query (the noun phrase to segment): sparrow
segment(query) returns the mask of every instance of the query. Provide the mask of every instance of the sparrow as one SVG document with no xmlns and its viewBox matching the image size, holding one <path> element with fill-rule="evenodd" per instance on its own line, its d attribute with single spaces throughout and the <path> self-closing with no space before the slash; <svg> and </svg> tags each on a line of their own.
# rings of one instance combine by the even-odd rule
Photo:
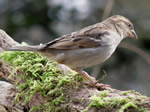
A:
<svg viewBox="0 0 150 112">
<path fill-rule="evenodd" d="M 137 39 L 137 36 L 133 25 L 131 21 L 125 17 L 120 15 L 115 15 L 111 17 L 110 17 L 105 20 L 101 22 L 84 28 L 78 31 L 68 34 L 49 42 L 42 45 L 30 46 L 16 46 L 9 48 L 5 49 L 8 51 L 31 51 L 39 53 L 42 55 L 47 57 L 61 64 L 65 64 L 66 65 L 77 72 L 80 75 L 89 80 L 90 85 L 95 85 L 97 84 L 96 80 L 87 73 L 87 72 L 83 71 L 84 68 L 90 67 L 102 63 L 108 59 L 113 53 L 116 49 L 119 44 L 124 38 L 129 37 Z M 99 83 L 98 86 L 103 86 L 103 84 Z"/>
</svg>

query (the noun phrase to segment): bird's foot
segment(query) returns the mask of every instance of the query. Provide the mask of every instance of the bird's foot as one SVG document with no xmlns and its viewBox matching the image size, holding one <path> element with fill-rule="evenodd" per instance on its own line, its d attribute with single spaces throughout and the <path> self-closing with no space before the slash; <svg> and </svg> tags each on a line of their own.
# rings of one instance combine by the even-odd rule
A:
<svg viewBox="0 0 150 112">
<path fill-rule="evenodd" d="M 101 89 L 110 88 L 111 86 L 106 84 L 98 83 L 95 79 L 95 78 L 90 76 L 87 72 L 83 71 L 80 71 L 79 75 L 80 75 L 87 79 L 89 81 L 87 82 L 83 82 L 86 84 L 96 88 Z"/>
<path fill-rule="evenodd" d="M 97 88 L 110 88 L 111 86 L 107 84 L 99 83 L 98 82 L 93 85 Z"/>
<path fill-rule="evenodd" d="M 99 83 L 95 81 L 95 83 L 92 82 L 94 81 L 90 82 L 83 82 L 88 85 L 89 85 L 98 89 L 101 89 L 110 88 L 111 86 L 107 84 Z"/>
</svg>

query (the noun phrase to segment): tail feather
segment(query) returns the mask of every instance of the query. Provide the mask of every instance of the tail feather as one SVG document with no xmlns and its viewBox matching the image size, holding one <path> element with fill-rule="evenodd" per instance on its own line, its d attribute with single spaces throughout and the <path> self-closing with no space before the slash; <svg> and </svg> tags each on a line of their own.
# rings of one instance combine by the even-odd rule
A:
<svg viewBox="0 0 150 112">
<path fill-rule="evenodd" d="M 4 49 L 7 51 L 31 51 L 35 52 L 39 50 L 39 46 L 16 46 L 8 48 Z"/>
</svg>

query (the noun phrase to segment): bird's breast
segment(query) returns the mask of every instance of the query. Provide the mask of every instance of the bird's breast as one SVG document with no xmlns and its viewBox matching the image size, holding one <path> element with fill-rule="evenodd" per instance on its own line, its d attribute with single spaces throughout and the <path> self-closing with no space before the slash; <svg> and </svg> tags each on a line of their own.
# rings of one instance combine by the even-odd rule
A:
<svg viewBox="0 0 150 112">
<path fill-rule="evenodd" d="M 57 54 L 54 60 L 55 60 L 60 63 L 67 65 L 72 68 L 80 67 L 83 68 L 90 67 L 101 63 L 108 59 L 114 51 L 115 49 L 115 48 L 107 46 L 101 47 L 102 46 L 95 48 L 85 48 L 81 49 L 67 50 L 62 51 Z"/>
</svg>

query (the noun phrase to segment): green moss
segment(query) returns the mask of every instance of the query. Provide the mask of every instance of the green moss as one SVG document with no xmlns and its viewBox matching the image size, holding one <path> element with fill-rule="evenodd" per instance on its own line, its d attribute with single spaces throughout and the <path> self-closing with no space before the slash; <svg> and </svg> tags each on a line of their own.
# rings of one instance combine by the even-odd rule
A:
<svg viewBox="0 0 150 112">
<path fill-rule="evenodd" d="M 64 74 L 61 70 L 57 68 L 57 63 L 46 58 L 38 54 L 31 52 L 16 51 L 14 52 L 5 52 L 0 54 L 0 58 L 2 59 L 9 64 L 12 65 L 13 71 L 11 74 L 10 78 L 13 78 L 16 74 L 18 78 L 19 77 L 17 82 L 16 83 L 16 88 L 18 89 L 18 93 L 16 94 L 15 103 L 20 103 L 23 105 L 27 104 L 31 99 L 34 95 L 39 95 L 44 96 L 47 101 L 47 103 L 39 105 L 36 106 L 31 109 L 30 112 L 40 111 L 49 112 L 65 112 L 65 107 L 60 107 L 60 104 L 65 104 L 67 107 L 67 93 L 66 95 L 67 88 L 72 88 L 79 83 L 76 83 L 82 80 L 81 76 L 80 78 L 73 70 L 71 74 Z M 143 102 L 146 97 L 141 95 L 137 92 L 133 91 L 127 91 L 121 92 L 119 96 L 112 97 L 113 92 L 112 94 L 110 90 L 103 90 L 105 91 L 101 91 L 98 95 L 94 95 L 90 98 L 91 102 L 88 107 L 84 110 L 81 112 L 85 112 L 87 111 L 91 108 L 93 107 L 102 108 L 107 110 L 111 110 L 115 108 L 118 109 L 117 112 L 123 112 L 128 109 L 132 108 L 138 112 L 147 112 L 147 110 L 138 105 Z M 136 99 L 133 94 L 138 95 Z M 81 101 L 83 100 L 82 98 Z"/>
<path fill-rule="evenodd" d="M 129 103 L 125 103 L 121 108 L 121 109 L 118 110 L 118 112 L 124 112 L 124 110 L 125 110 L 132 107 L 133 108 L 139 111 L 136 112 L 139 112 L 140 111 L 136 105 L 132 102 L 127 102 Z"/>
<path fill-rule="evenodd" d="M 121 92 L 121 96 L 122 95 L 134 94 L 144 98 L 148 98 L 147 97 L 140 94 L 140 93 L 133 90 L 127 90 L 129 91 L 125 91 Z"/>
<path fill-rule="evenodd" d="M 30 111 L 33 112 L 36 110 L 44 110 L 48 112 L 52 112 L 51 111 L 55 112 L 57 108 L 61 103 L 65 103 L 65 90 L 64 86 L 71 87 L 72 87 L 77 84 L 77 81 L 81 81 L 82 79 L 81 77 L 77 77 L 75 72 L 73 72 L 69 74 L 64 74 L 61 70 L 57 68 L 57 63 L 48 59 L 47 58 L 35 53 L 31 52 L 27 52 L 19 51 L 12 52 L 8 51 L 10 52 L 5 52 L 0 54 L 1 59 L 2 59 L 9 64 L 12 65 L 13 71 L 10 78 L 11 78 L 15 75 L 18 75 L 16 76 L 20 78 L 19 79 L 16 83 L 16 87 L 18 90 L 19 91 L 17 95 L 16 96 L 16 101 L 14 102 L 18 103 L 21 102 L 23 106 L 24 105 L 28 103 L 34 95 L 39 94 L 46 97 L 48 103 L 40 105 L 38 105 L 32 108 Z M 20 71 L 16 74 L 14 74 L 18 71 Z"/>
<path fill-rule="evenodd" d="M 130 93 L 134 93 L 136 91 L 132 90 L 128 90 L 130 91 L 125 91 L 121 92 L 121 95 L 126 95 Z"/>
<path fill-rule="evenodd" d="M 105 91 L 102 91 L 98 94 L 102 97 L 106 97 L 108 95 L 109 91 L 107 90 L 103 90 Z"/>
<path fill-rule="evenodd" d="M 146 98 L 141 95 L 142 94 L 137 94 L 137 92 L 133 91 L 124 91 L 124 92 L 120 94 L 122 95 L 126 95 L 130 93 L 132 93 L 131 98 L 129 94 L 129 96 L 118 96 L 118 95 L 114 97 L 115 96 L 110 96 L 114 93 L 109 92 L 111 91 L 106 90 L 104 91 L 102 91 L 98 94 L 100 95 L 94 95 L 90 98 L 91 102 L 88 107 L 84 110 L 81 112 L 85 112 L 89 110 L 90 108 L 95 107 L 101 109 L 103 109 L 107 111 L 109 110 L 113 110 L 115 108 L 117 109 L 116 112 L 123 112 L 128 109 L 132 108 L 138 112 L 148 112 L 147 110 L 140 106 L 138 105 L 140 104 L 145 101 L 141 99 L 145 99 Z M 134 94 L 140 96 L 136 98 L 132 97 L 133 95 Z M 140 99 L 142 100 L 139 100 Z"/>
</svg>

